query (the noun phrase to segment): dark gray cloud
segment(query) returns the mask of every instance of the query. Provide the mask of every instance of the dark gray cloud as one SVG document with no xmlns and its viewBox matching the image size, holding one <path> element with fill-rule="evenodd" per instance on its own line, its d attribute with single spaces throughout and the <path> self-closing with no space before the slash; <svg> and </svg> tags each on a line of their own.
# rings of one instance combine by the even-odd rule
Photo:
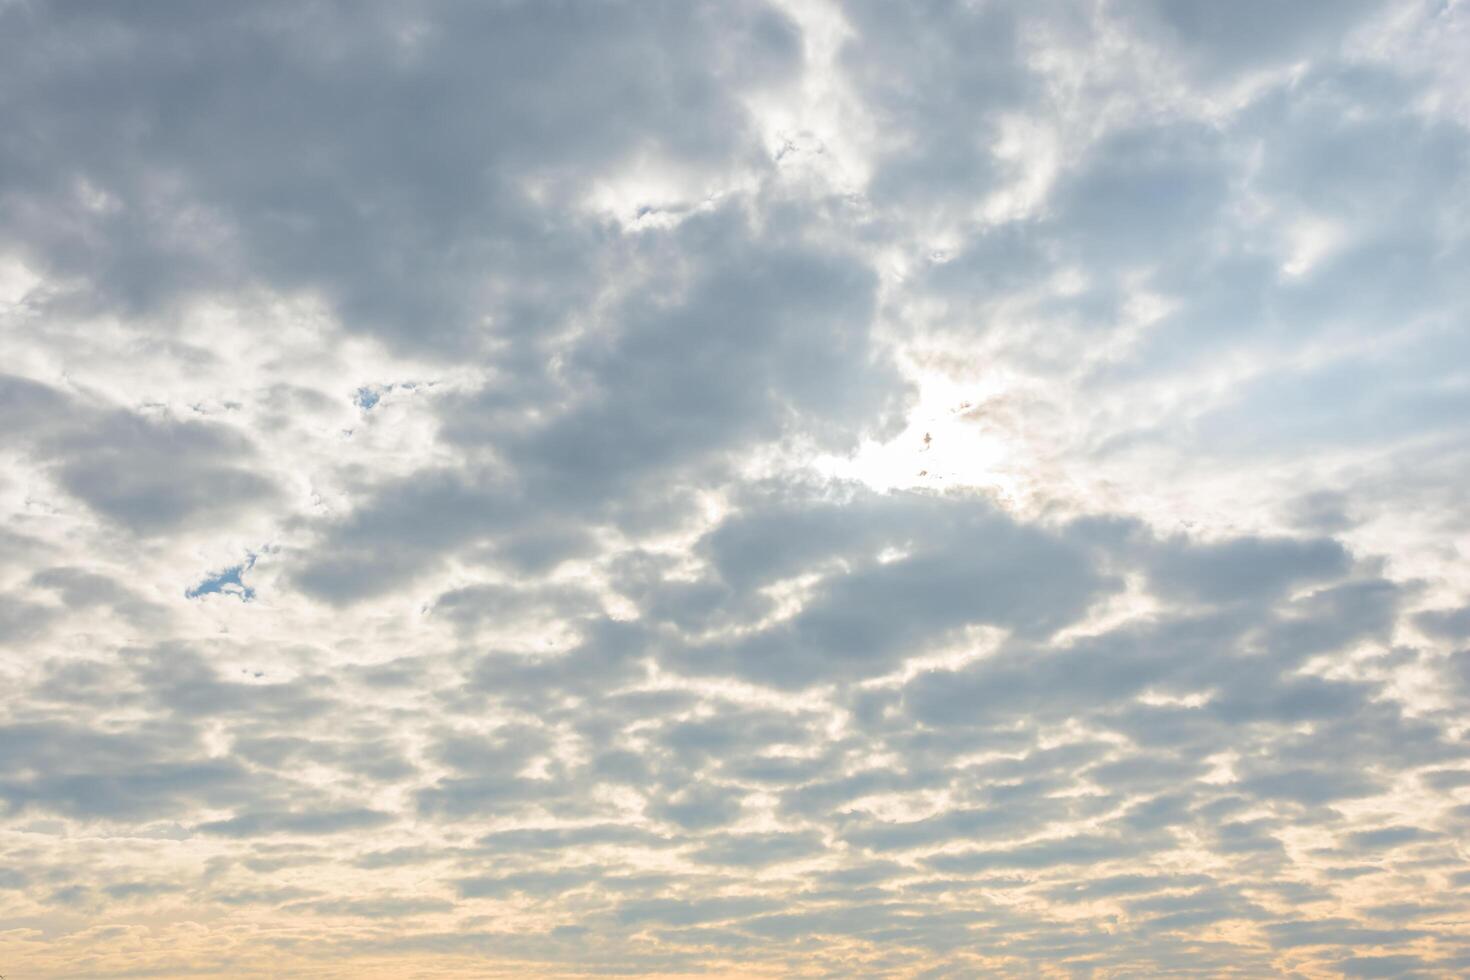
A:
<svg viewBox="0 0 1470 980">
<path fill-rule="evenodd" d="M 257 448 L 245 435 L 225 425 L 187 419 L 153 417 L 73 397 L 55 388 L 12 376 L 0 376 L 0 401 L 10 422 L 7 437 L 39 462 L 63 490 L 82 501 L 102 517 L 139 534 L 175 531 L 276 502 L 281 491 L 271 478 L 257 471 Z"/>
<path fill-rule="evenodd" d="M 726 208 L 687 219 L 676 231 L 656 238 L 643 258 L 658 271 L 605 314 L 606 322 L 558 355 L 557 377 L 546 390 L 509 398 L 499 381 L 478 392 L 445 399 L 440 408 L 442 436 L 469 458 L 494 460 L 484 467 L 426 472 L 377 488 L 346 521 L 324 528 L 323 539 L 295 579 L 300 586 L 321 597 L 344 602 L 387 591 L 458 552 L 481 547 L 492 560 L 522 571 L 589 554 L 595 547 L 587 525 L 647 532 L 690 518 L 687 483 L 716 485 L 727 477 L 731 453 L 775 443 L 795 432 L 842 449 L 887 423 L 906 390 L 892 366 L 869 341 L 876 281 L 856 255 L 755 229 L 738 209 Z M 400 557 L 389 566 L 373 559 L 392 541 Z"/>
<path fill-rule="evenodd" d="M 520 853 L 542 850 L 582 849 L 590 846 L 635 844 L 655 846 L 670 843 L 668 839 L 639 828 L 620 824 L 597 824 L 562 828 L 542 828 L 532 827 L 493 832 L 479 839 L 478 845 L 490 852 L 505 852 Z"/>
<path fill-rule="evenodd" d="M 1261 539 L 1246 537 L 1216 544 L 1189 544 L 1163 549 L 1150 571 L 1155 591 L 1167 596 L 1178 596 L 1205 602 L 1225 602 L 1273 597 L 1289 589 L 1343 575 L 1349 569 L 1349 557 L 1340 544 L 1330 540 Z"/>
<path fill-rule="evenodd" d="M 1340 3 L 1317 0 L 1296 4 L 1289 12 L 1263 0 L 1248 0 L 1227 11 L 1205 0 L 1155 0 L 1143 5 L 1148 31 L 1154 34 L 1163 49 L 1177 55 L 1193 69 L 1215 79 L 1285 64 L 1328 51 L 1345 32 L 1361 24 L 1366 15 L 1383 6 L 1381 0 L 1350 0 Z"/>
<path fill-rule="evenodd" d="M 881 154 L 867 192 L 879 206 L 914 208 L 921 213 L 953 205 L 952 189 L 963 186 L 973 199 L 995 180 L 997 165 L 988 149 L 999 111 L 1026 105 L 1037 83 L 1024 66 L 1024 54 L 1019 48 L 1020 17 L 1006 4 L 977 5 L 942 0 L 898 7 L 880 2 L 859 2 L 843 8 L 855 31 L 842 51 L 841 68 L 848 74 L 892 148 Z"/>
<path fill-rule="evenodd" d="M 811 832 L 779 832 L 732 835 L 710 838 L 694 853 L 694 860 L 704 863 L 740 867 L 760 867 L 813 857 L 823 852 L 823 843 L 819 834 Z"/>
<path fill-rule="evenodd" d="M 16 643 L 36 637 L 43 632 L 56 616 L 57 610 L 48 606 L 9 596 L 0 596 L 0 640 Z"/>
<path fill-rule="evenodd" d="M 268 790 L 268 785 L 231 758 L 212 758 L 178 737 L 194 733 L 147 729 L 109 732 L 56 723 L 34 722 L 8 725 L 0 735 L 6 775 L 0 782 L 0 797 L 11 812 L 46 811 L 87 819 L 154 820 L 180 817 L 196 807 L 229 805 L 247 801 Z"/>
<path fill-rule="evenodd" d="M 295 834 L 315 835 L 357 831 L 381 826 L 393 820 L 393 815 L 387 812 L 361 809 L 292 813 L 251 811 L 226 820 L 203 823 L 196 828 L 199 832 L 230 837 L 250 837 L 274 834 Z"/>
<path fill-rule="evenodd" d="M 703 542 L 723 580 L 721 592 L 737 602 L 748 587 L 801 575 L 825 572 L 796 616 L 737 640 L 693 645 L 680 658 L 686 669 L 701 673 L 732 673 L 775 686 L 802 686 L 825 680 L 858 678 L 884 673 L 918 649 L 943 640 L 965 626 L 998 625 L 1025 635 L 1044 636 L 1079 619 L 1090 604 L 1118 584 L 1099 571 L 1085 542 L 1015 523 L 980 499 L 948 501 L 923 495 L 870 496 L 860 490 L 855 500 L 776 499 L 722 524 Z"/>
<path fill-rule="evenodd" d="M 138 15 L 94 6 L 11 6 L 5 11 L 7 116 L 16 119 L 3 144 L 7 239 L 45 269 L 83 283 L 88 299 L 141 314 L 188 293 L 256 286 L 320 291 L 351 327 L 385 336 L 398 345 L 457 353 L 479 350 L 502 329 L 520 337 L 549 326 L 592 290 L 586 270 L 606 232 L 535 200 L 539 193 L 566 204 L 592 179 L 648 154 L 700 168 L 725 168 L 751 152 L 741 93 L 778 83 L 801 63 L 800 38 L 787 17 L 762 5 L 606 4 L 585 12 L 520 2 L 473 9 L 446 4 L 299 7 L 274 3 L 248 10 L 202 9 L 179 3 Z"/>
<path fill-rule="evenodd" d="M 1418 614 L 1414 620 L 1415 624 L 1431 636 L 1456 642 L 1470 637 L 1470 606 L 1454 609 L 1443 609 L 1431 610 Z"/>
</svg>

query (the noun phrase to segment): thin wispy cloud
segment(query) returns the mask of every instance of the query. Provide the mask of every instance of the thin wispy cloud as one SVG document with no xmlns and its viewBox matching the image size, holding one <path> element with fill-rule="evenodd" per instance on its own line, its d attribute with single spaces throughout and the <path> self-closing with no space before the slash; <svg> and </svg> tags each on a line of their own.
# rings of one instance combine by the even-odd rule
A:
<svg viewBox="0 0 1470 980">
<path fill-rule="evenodd" d="M 1457 2 L 883 2 L 103 3 L 0 1 L 0 967 L 9 977 L 152 976 L 1460 976 L 1470 969 L 1470 424 L 1470 6 Z"/>
</svg>

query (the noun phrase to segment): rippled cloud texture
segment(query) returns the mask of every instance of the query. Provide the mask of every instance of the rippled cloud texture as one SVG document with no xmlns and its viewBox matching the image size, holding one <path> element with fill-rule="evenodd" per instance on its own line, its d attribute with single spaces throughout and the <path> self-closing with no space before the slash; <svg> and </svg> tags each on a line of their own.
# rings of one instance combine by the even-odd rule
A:
<svg viewBox="0 0 1470 980">
<path fill-rule="evenodd" d="M 767 976 L 1463 976 L 1470 966 L 1470 58 L 1470 4 L 1456 0 L 926 2 L 7 2 L 0 21 L 0 973 L 34 977 L 462 977 L 596 974 Z"/>
</svg>

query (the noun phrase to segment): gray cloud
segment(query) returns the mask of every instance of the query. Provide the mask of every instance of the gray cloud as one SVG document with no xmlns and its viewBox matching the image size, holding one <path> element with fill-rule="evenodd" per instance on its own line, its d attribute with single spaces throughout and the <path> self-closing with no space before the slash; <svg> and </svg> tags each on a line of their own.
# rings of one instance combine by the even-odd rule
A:
<svg viewBox="0 0 1470 980">
<path fill-rule="evenodd" d="M 199 10 L 184 5 L 135 16 L 99 8 L 8 8 L 7 92 L 25 93 L 30 106 L 67 105 L 65 115 L 18 111 L 3 152 L 12 180 L 4 204 L 9 236 L 49 269 L 86 280 L 99 301 L 143 312 L 184 293 L 264 284 L 321 290 L 353 328 L 381 334 L 398 344 L 458 353 L 482 348 L 476 327 L 487 319 L 529 326 L 553 322 L 589 285 L 579 273 L 602 237 L 595 225 L 562 218 L 528 200 L 528 183 L 545 180 L 559 201 L 576 192 L 578 182 L 646 152 L 714 168 L 748 152 L 739 91 L 776 83 L 800 63 L 799 40 L 790 22 L 770 7 L 614 4 L 578 14 L 518 2 L 475 11 L 437 3 L 410 9 L 382 3 L 365 10 L 329 5 L 306 11 L 278 3 L 252 10 Z M 93 212 L 75 193 L 79 180 L 118 205 Z M 499 272 L 471 287 L 476 268 Z"/>
<path fill-rule="evenodd" d="M 227 820 L 204 823 L 195 828 L 200 832 L 231 837 L 249 837 L 283 833 L 288 834 L 297 833 L 311 835 L 336 833 L 366 829 L 380 826 L 392 820 L 391 813 L 363 809 L 350 809 L 335 811 L 292 813 L 270 812 L 248 812 Z"/>
<path fill-rule="evenodd" d="M 156 533 L 198 525 L 242 509 L 273 503 L 281 492 L 271 479 L 253 470 L 257 450 L 250 440 L 227 426 L 185 419 L 155 418 L 74 399 L 56 389 L 21 378 L 0 377 L 0 402 L 14 422 L 8 437 L 20 443 L 44 466 L 62 488 L 92 508 L 97 514 L 137 533 Z"/>
<path fill-rule="evenodd" d="M 0 783 L 0 797 L 11 811 L 44 810 L 77 817 L 131 820 L 167 818 L 201 805 L 225 805 L 250 799 L 265 788 L 234 760 L 176 752 L 177 734 L 166 730 L 107 733 L 54 723 L 8 725 L 0 739 L 8 774 Z"/>
</svg>

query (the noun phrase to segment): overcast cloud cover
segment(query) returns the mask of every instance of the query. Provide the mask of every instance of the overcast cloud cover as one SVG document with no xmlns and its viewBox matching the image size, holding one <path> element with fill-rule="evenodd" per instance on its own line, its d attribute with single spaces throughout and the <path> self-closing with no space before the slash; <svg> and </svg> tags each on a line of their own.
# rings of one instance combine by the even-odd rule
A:
<svg viewBox="0 0 1470 980">
<path fill-rule="evenodd" d="M 130 3 L 0 0 L 0 972 L 10 977 L 969 976 L 1463 976 L 1470 972 L 1470 7 L 1466 0 L 989 0 Z"/>
</svg>

